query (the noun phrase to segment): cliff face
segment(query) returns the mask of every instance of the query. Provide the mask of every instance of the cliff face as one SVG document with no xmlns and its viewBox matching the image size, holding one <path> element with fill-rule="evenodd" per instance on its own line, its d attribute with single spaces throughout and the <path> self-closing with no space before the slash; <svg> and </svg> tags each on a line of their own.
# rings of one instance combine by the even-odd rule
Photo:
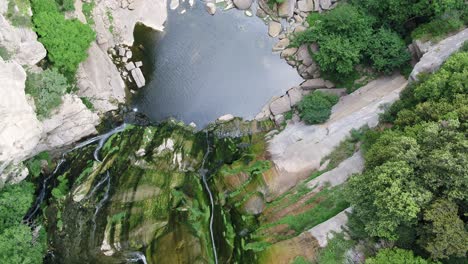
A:
<svg viewBox="0 0 468 264">
<path fill-rule="evenodd" d="M 117 108 L 118 103 L 123 103 L 125 99 L 125 86 L 118 70 L 112 61 L 108 54 L 108 50 L 118 45 L 123 45 L 132 46 L 134 40 L 133 33 L 136 23 L 141 23 L 156 30 L 164 30 L 163 25 L 167 18 L 166 1 L 162 0 L 151 1 L 149 0 L 121 0 L 117 1 L 110 0 L 96 1 L 96 5 L 93 9 L 92 14 L 94 22 L 93 27 L 98 38 L 88 51 L 89 57 L 81 64 L 77 73 L 77 77 L 79 90 L 78 95 L 90 98 L 97 111 L 103 113 Z M 75 16 L 83 22 L 86 23 L 85 17 L 82 12 L 82 2 L 78 0 L 75 3 Z"/>
</svg>

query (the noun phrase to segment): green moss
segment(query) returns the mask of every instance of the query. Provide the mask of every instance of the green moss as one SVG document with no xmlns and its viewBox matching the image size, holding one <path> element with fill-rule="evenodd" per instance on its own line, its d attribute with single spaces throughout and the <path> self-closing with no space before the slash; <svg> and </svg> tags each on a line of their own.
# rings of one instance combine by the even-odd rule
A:
<svg viewBox="0 0 468 264">
<path fill-rule="evenodd" d="M 82 9 L 84 15 L 85 15 L 87 23 L 92 25 L 96 24 L 95 23 L 92 12 L 95 6 L 95 2 L 93 1 L 88 2 L 83 2 Z"/>
<path fill-rule="evenodd" d="M 298 256 L 293 260 L 292 264 L 311 264 L 313 263 L 307 260 L 307 259 L 302 256 Z M 340 262 L 335 262 L 338 263 L 342 263 Z"/>
</svg>

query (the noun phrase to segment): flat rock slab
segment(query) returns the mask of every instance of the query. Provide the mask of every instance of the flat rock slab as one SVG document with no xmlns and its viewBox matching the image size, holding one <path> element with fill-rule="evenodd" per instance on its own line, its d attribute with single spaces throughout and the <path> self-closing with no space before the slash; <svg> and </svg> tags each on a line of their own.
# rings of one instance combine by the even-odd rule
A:
<svg viewBox="0 0 468 264">
<path fill-rule="evenodd" d="M 300 102 L 303 96 L 302 89 L 299 87 L 295 87 L 288 90 L 287 94 L 288 94 L 290 100 L 290 104 L 291 106 L 295 106 L 298 102 Z"/>
<path fill-rule="evenodd" d="M 325 88 L 326 86 L 326 82 L 324 79 L 318 78 L 316 79 L 311 79 L 304 82 L 300 85 L 303 88 L 301 89 L 310 90 L 322 88 Z"/>
<path fill-rule="evenodd" d="M 142 72 L 140 68 L 134 68 L 131 72 L 131 74 L 133 78 L 134 79 L 137 86 L 139 88 L 143 87 L 146 83 L 145 84 L 145 79 Z"/>
<path fill-rule="evenodd" d="M 365 125 L 372 127 L 378 125 L 379 115 L 383 110 L 382 105 L 391 103 L 398 99 L 400 91 L 406 86 L 407 82 L 403 76 L 399 75 L 392 75 L 394 76 L 383 77 L 373 81 L 349 95 L 342 97 L 338 103 L 334 106 L 329 120 L 323 124 L 317 125 L 306 125 L 303 123 L 288 124 L 286 128 L 269 142 L 268 151 L 274 164 L 279 174 L 270 184 L 274 186 L 280 182 L 284 185 L 297 182 L 297 177 L 309 176 L 311 171 L 319 168 L 321 160 L 339 145 L 339 143 L 347 137 L 352 129 L 358 129 Z"/>
<path fill-rule="evenodd" d="M 320 247 L 324 247 L 328 245 L 328 240 L 333 237 L 333 233 L 341 233 L 348 221 L 348 217 L 347 214 L 351 212 L 351 208 L 347 208 L 335 216 L 320 224 L 306 231 L 318 240 Z"/>
<path fill-rule="evenodd" d="M 287 96 L 283 96 L 271 102 L 270 106 L 270 110 L 274 116 L 275 115 L 276 115 L 284 113 L 291 110 L 290 101 L 288 96 L 286 95 Z"/>
</svg>

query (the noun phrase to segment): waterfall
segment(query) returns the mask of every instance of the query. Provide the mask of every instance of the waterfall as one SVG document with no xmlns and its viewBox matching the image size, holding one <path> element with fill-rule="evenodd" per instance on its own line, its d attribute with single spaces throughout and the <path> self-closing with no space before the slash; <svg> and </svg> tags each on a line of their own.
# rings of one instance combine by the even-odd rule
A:
<svg viewBox="0 0 468 264">
<path fill-rule="evenodd" d="M 111 181 L 110 180 L 110 176 L 109 171 L 106 171 L 106 176 L 102 182 L 107 181 L 106 190 L 104 196 L 99 202 L 96 206 L 94 214 L 92 219 L 93 225 L 93 234 L 96 228 L 96 217 L 99 212 L 99 211 L 108 199 L 109 197 L 110 185 Z"/>
<path fill-rule="evenodd" d="M 24 222 L 30 222 L 38 212 L 41 205 L 45 198 L 48 184 L 48 182 L 59 170 L 61 166 L 65 161 L 65 156 L 70 152 L 82 148 L 91 144 L 98 141 L 98 145 L 94 152 L 94 160 L 100 161 L 98 156 L 100 150 L 103 146 L 106 140 L 111 136 L 124 130 L 126 126 L 125 123 L 121 125 L 104 134 L 96 136 L 90 139 L 84 141 L 78 144 L 71 149 L 66 151 L 62 154 L 61 158 L 58 162 L 53 172 L 42 181 L 40 192 L 31 208 L 24 218 Z"/>
<path fill-rule="evenodd" d="M 126 259 L 130 262 L 136 262 L 140 261 L 144 263 L 145 264 L 147 264 L 147 262 L 146 258 L 144 254 L 140 252 L 133 252 L 132 254 L 131 252 L 131 257 Z"/>
<path fill-rule="evenodd" d="M 199 172 L 202 177 L 202 181 L 205 188 L 206 189 L 209 196 L 210 202 L 211 211 L 210 218 L 209 228 L 211 239 L 213 251 L 214 256 L 215 264 L 218 264 L 218 260 L 216 247 L 214 237 L 213 227 L 214 211 L 214 203 L 213 196 L 206 179 L 207 170 L 204 168 L 206 159 L 208 156 L 210 152 L 210 147 L 208 137 L 208 132 L 206 132 L 207 149 L 203 158 L 202 165 L 199 171 Z"/>
</svg>

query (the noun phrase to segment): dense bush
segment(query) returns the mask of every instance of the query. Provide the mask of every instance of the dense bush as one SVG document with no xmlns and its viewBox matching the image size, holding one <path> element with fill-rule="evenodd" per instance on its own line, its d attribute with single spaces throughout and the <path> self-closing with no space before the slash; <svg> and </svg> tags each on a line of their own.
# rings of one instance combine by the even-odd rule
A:
<svg viewBox="0 0 468 264">
<path fill-rule="evenodd" d="M 298 108 L 301 119 L 308 124 L 313 124 L 322 123 L 326 121 L 329 117 L 331 113 L 331 109 L 338 101 L 339 97 L 335 95 L 325 93 L 317 91 L 305 96 L 299 103 Z"/>
<path fill-rule="evenodd" d="M 379 251 L 375 257 L 367 259 L 365 263 L 368 264 L 431 264 L 432 262 L 424 259 L 420 257 L 414 256 L 413 251 L 396 248 L 391 249 L 389 248 L 379 250 Z"/>
<path fill-rule="evenodd" d="M 468 180 L 466 174 L 468 167 L 468 141 L 466 137 L 466 131 L 468 115 L 468 90 L 466 82 L 468 71 L 468 53 L 462 52 L 451 57 L 436 74 L 423 78 L 422 82 L 412 86 L 402 94 L 402 99 L 391 107 L 385 119 L 395 125 L 391 128 L 380 132 L 374 131 L 370 137 L 371 142 L 367 142 L 365 155 L 366 167 L 364 172 L 351 178 L 348 185 L 348 196 L 354 209 L 351 219 L 351 229 L 361 236 L 363 232 L 369 236 L 394 241 L 398 245 L 403 245 L 407 248 L 415 248 L 419 252 L 424 252 L 434 259 L 465 257 L 468 249 L 468 234 L 465 221 Z"/>
<path fill-rule="evenodd" d="M 32 184 L 27 182 L 22 182 L 18 184 L 5 186 L 0 192 L 0 263 L 19 263 L 23 264 L 42 263 L 42 259 L 46 248 L 45 243 L 45 234 L 43 230 L 37 234 L 33 234 L 30 227 L 20 223 L 29 209 L 34 199 L 34 188 Z"/>
<path fill-rule="evenodd" d="M 403 40 L 396 32 L 386 29 L 382 28 L 376 32 L 370 40 L 367 47 L 366 51 L 366 55 L 370 58 L 372 67 L 380 72 L 383 72 L 389 74 L 395 69 L 403 65 L 410 60 L 410 55 Z"/>
<path fill-rule="evenodd" d="M 426 23 L 419 26 L 410 34 L 413 39 L 418 39 L 423 41 L 432 40 L 436 41 L 443 37 L 448 33 L 456 31 L 461 28 L 462 28 L 464 24 L 462 20 L 457 16 L 438 18 Z"/>
<path fill-rule="evenodd" d="M 320 14 L 311 14 L 307 21 L 312 25 L 308 30 L 296 35 L 292 42 L 292 46 L 299 46 L 306 43 L 317 43 L 319 47 L 318 53 L 313 54 L 313 58 L 317 61 L 321 71 L 327 78 L 337 81 L 349 78 L 353 76 L 357 65 L 369 60 L 377 71 L 390 72 L 406 63 L 410 59 L 409 54 L 406 50 L 405 43 L 397 34 L 387 29 L 373 30 L 377 19 L 369 15 L 350 4 L 341 4 L 336 8 L 326 13 Z"/>
<path fill-rule="evenodd" d="M 91 42 L 95 39 L 95 34 L 89 26 L 82 23 L 76 19 L 65 19 L 64 15 L 59 12 L 57 5 L 53 0 L 31 0 L 34 13 L 33 20 L 35 29 L 39 36 L 39 41 L 43 43 L 48 52 L 48 57 L 55 67 L 59 69 L 63 73 L 70 77 L 74 76 L 79 63 L 85 60 L 87 56 L 87 50 L 90 46 Z"/>
<path fill-rule="evenodd" d="M 29 73 L 26 82 L 26 87 L 25 89 L 26 93 L 31 95 L 34 99 L 36 108 L 36 112 L 39 117 L 42 118 L 48 117 L 52 110 L 60 105 L 62 101 L 61 97 L 65 94 L 69 87 L 67 83 L 67 79 L 55 69 L 49 69 L 39 73 Z"/>
<path fill-rule="evenodd" d="M 58 6 L 59 5 L 61 9 L 61 10 L 66 11 L 64 12 L 71 11 L 75 10 L 74 4 L 74 0 L 55 0 Z"/>
</svg>

